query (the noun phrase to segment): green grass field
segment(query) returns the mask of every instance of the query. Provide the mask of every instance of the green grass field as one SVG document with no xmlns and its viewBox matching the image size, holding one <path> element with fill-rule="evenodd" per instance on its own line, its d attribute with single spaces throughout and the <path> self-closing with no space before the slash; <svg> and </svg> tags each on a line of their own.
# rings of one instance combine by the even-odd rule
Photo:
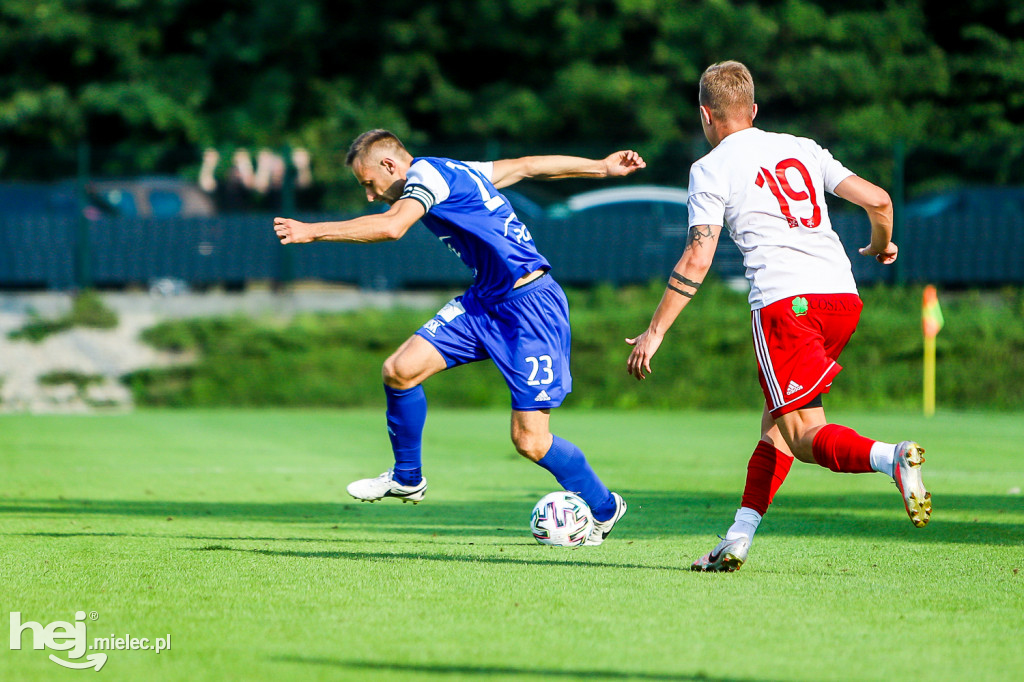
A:
<svg viewBox="0 0 1024 682">
<path fill-rule="evenodd" d="M 919 439 L 928 451 L 924 477 L 934 499 L 933 522 L 922 530 L 911 526 L 893 484 L 880 475 L 839 475 L 798 462 L 764 522 L 744 568 L 736 574 L 692 574 L 689 563 L 714 545 L 736 509 L 759 421 L 755 413 L 594 412 L 562 409 L 553 418 L 554 431 L 579 443 L 603 478 L 626 498 L 631 508 L 604 546 L 571 550 L 535 545 L 527 526 L 532 504 L 556 485 L 546 472 L 515 455 L 508 439 L 508 413 L 433 410 L 427 421 L 424 466 L 431 486 L 423 504 L 356 503 L 343 492 L 346 482 L 387 469 L 390 456 L 380 411 L 144 411 L 112 417 L 4 416 L 0 426 L 0 680 L 90 679 L 96 672 L 66 670 L 47 658 L 74 652 L 32 649 L 32 631 L 24 631 L 21 650 L 11 649 L 9 611 L 43 626 L 86 612 L 87 637 L 172 637 L 169 651 L 111 651 L 99 675 L 108 680 L 611 680 L 763 682 L 797 680 L 1006 680 L 1024 675 L 1024 465 L 1024 414 L 943 414 L 929 421 L 914 415 L 831 414 L 832 419 L 884 440 Z"/>
</svg>

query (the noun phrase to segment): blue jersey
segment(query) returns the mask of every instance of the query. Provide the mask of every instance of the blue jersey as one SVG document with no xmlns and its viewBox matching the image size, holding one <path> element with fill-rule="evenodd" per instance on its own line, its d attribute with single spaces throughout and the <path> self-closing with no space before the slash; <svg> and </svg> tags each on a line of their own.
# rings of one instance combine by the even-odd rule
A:
<svg viewBox="0 0 1024 682">
<path fill-rule="evenodd" d="M 475 295 L 484 300 L 501 299 L 511 291 L 514 283 L 524 275 L 542 268 L 550 268 L 548 261 L 538 253 L 528 229 L 517 217 L 508 202 L 491 183 L 492 163 L 462 162 L 444 158 L 424 157 L 412 160 L 402 198 L 411 198 L 422 203 L 427 212 L 420 221 L 433 233 L 473 271 Z"/>
</svg>

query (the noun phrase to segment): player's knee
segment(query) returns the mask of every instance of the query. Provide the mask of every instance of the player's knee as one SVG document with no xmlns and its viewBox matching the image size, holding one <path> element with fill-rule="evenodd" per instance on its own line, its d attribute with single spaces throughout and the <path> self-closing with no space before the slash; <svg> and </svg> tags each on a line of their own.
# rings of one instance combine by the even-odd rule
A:
<svg viewBox="0 0 1024 682">
<path fill-rule="evenodd" d="M 391 388 L 403 390 L 416 386 L 419 382 L 416 377 L 409 376 L 408 372 L 403 372 L 401 365 L 393 355 L 385 361 L 382 367 L 382 379 L 384 384 Z"/>
<path fill-rule="evenodd" d="M 550 448 L 551 444 L 551 435 L 546 433 L 543 434 L 514 429 L 512 433 L 512 441 L 518 453 L 534 462 L 539 461 L 547 452 Z"/>
<path fill-rule="evenodd" d="M 795 435 L 790 445 L 790 450 L 796 459 L 806 463 L 815 463 L 813 451 L 813 445 L 814 435 L 817 431 L 817 427 L 809 431 L 803 431 Z"/>
</svg>

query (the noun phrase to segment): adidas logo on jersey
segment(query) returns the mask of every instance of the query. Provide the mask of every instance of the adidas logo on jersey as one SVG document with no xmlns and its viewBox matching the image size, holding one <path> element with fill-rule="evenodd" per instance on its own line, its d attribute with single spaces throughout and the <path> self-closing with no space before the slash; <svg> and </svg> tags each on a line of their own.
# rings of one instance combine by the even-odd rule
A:
<svg viewBox="0 0 1024 682">
<path fill-rule="evenodd" d="M 550 401 L 551 397 L 546 393 L 546 390 L 543 390 L 536 396 L 535 401 Z"/>
<path fill-rule="evenodd" d="M 788 385 L 786 395 L 788 396 L 794 393 L 803 389 L 803 387 L 794 381 L 790 381 Z"/>
</svg>

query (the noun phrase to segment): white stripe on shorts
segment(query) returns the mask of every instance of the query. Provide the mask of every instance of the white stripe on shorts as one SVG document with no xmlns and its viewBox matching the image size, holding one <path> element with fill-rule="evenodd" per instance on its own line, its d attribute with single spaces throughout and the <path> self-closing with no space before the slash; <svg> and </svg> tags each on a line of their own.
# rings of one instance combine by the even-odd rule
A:
<svg viewBox="0 0 1024 682">
<path fill-rule="evenodd" d="M 763 374 L 771 395 L 773 404 L 769 407 L 770 411 L 776 409 L 784 403 L 785 398 L 781 387 L 775 375 L 770 356 L 767 342 L 764 336 L 761 320 L 760 309 L 752 310 L 752 329 L 755 351 Z"/>
</svg>

